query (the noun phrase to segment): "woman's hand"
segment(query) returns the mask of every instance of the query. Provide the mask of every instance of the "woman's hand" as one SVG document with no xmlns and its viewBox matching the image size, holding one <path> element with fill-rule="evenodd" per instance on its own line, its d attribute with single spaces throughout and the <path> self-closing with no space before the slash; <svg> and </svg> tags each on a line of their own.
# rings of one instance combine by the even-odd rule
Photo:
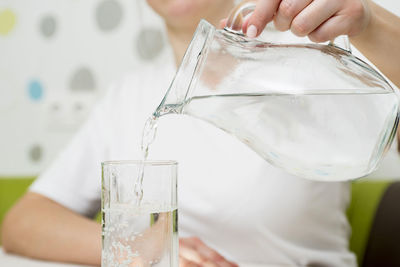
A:
<svg viewBox="0 0 400 267">
<path fill-rule="evenodd" d="M 291 30 L 296 36 L 308 36 L 312 41 L 319 42 L 323 42 L 331 40 L 340 35 L 356 36 L 366 29 L 371 19 L 371 13 L 368 0 L 257 0 L 256 9 L 247 22 L 243 24 L 243 30 L 249 37 L 254 38 L 260 34 L 268 22 L 273 20 L 277 29 L 281 31 Z"/>
<path fill-rule="evenodd" d="M 179 252 L 179 267 L 204 267 L 238 267 L 238 265 L 227 260 L 217 252 L 209 247 L 197 237 L 192 237 L 188 238 L 180 238 L 179 243 L 180 243 Z"/>
<path fill-rule="evenodd" d="M 293 33 L 299 36 L 308 36 L 313 42 L 324 42 L 335 38 L 340 35 L 348 35 L 352 44 L 372 62 L 395 84 L 400 88 L 400 74 L 398 62 L 400 61 L 400 18 L 376 4 L 370 0 L 258 0 L 256 4 L 256 8 L 254 12 L 242 25 L 243 30 L 248 36 L 253 38 L 259 35 L 262 31 L 267 23 L 273 20 L 277 29 L 283 31 L 290 29 Z M 227 22 L 224 19 L 222 26 Z"/>
</svg>

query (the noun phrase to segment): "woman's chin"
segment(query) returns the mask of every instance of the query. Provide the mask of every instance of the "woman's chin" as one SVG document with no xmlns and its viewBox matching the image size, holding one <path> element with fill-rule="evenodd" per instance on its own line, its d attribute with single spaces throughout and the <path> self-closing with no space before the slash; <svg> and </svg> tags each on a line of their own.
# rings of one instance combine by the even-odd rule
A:
<svg viewBox="0 0 400 267">
<path fill-rule="evenodd" d="M 175 0 L 171 2 L 171 3 L 168 7 L 168 15 L 172 18 L 178 18 L 182 17 L 182 19 L 186 17 L 191 17 L 196 16 L 194 17 L 200 16 L 200 6 L 199 8 L 197 4 L 196 6 L 196 1 L 180 0 Z"/>
<path fill-rule="evenodd" d="M 149 4 L 165 21 L 169 25 L 179 28 L 189 28 L 196 27 L 201 18 L 205 18 L 211 22 L 219 20 L 225 16 L 226 16 L 229 9 L 233 7 L 233 1 L 221 0 L 146 0 Z"/>
</svg>

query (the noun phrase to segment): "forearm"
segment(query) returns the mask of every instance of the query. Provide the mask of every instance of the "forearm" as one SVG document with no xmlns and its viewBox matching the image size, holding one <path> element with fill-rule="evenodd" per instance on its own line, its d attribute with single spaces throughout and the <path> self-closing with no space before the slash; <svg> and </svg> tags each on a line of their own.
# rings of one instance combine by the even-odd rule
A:
<svg viewBox="0 0 400 267">
<path fill-rule="evenodd" d="M 369 24 L 365 30 L 360 34 L 350 38 L 352 44 L 370 60 L 385 75 L 397 86 L 400 87 L 400 18 L 372 2 L 369 2 L 371 13 L 371 19 Z"/>
<path fill-rule="evenodd" d="M 9 252 L 15 253 L 30 257 L 53 261 L 58 261 L 84 264 L 95 265 L 100 265 L 101 257 L 101 226 L 97 223 L 89 219 L 83 217 L 56 203 L 40 195 L 33 193 L 27 193 L 11 210 L 4 221 L 2 232 L 4 249 Z"/>
</svg>

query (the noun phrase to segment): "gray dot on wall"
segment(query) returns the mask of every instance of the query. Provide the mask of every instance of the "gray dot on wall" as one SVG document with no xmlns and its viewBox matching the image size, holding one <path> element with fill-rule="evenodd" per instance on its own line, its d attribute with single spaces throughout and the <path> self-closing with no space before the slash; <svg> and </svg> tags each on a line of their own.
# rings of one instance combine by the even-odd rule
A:
<svg viewBox="0 0 400 267">
<path fill-rule="evenodd" d="M 91 91 L 96 89 L 96 85 L 95 80 L 93 74 L 90 69 L 86 68 L 87 67 L 83 67 L 78 69 L 73 73 L 69 85 L 71 90 L 74 91 Z"/>
<path fill-rule="evenodd" d="M 55 34 L 57 27 L 57 22 L 55 18 L 53 16 L 49 15 L 44 17 L 43 17 L 40 22 L 40 31 L 44 37 L 50 38 L 51 37 Z"/>
<path fill-rule="evenodd" d="M 142 30 L 141 30 L 138 35 L 136 39 L 136 48 L 139 55 L 142 59 L 146 60 L 150 60 L 156 57 L 162 50 L 164 46 L 164 40 L 163 35 L 160 30 L 156 29 L 146 28 Z"/>
<path fill-rule="evenodd" d="M 55 112 L 59 111 L 60 109 L 60 108 L 59 104 L 55 103 L 57 104 L 53 104 L 51 107 L 51 110 Z"/>
<path fill-rule="evenodd" d="M 74 106 L 74 110 L 77 112 L 79 112 L 83 110 L 84 106 L 80 103 L 75 103 Z"/>
<path fill-rule="evenodd" d="M 41 161 L 43 154 L 43 150 L 41 146 L 39 145 L 33 145 L 29 150 L 29 157 L 32 162 L 37 162 Z"/>
<path fill-rule="evenodd" d="M 116 28 L 119 24 L 122 19 L 123 14 L 123 10 L 119 2 L 115 0 L 104 0 L 99 3 L 96 9 L 96 20 L 99 28 L 103 31 L 110 31 Z"/>
</svg>

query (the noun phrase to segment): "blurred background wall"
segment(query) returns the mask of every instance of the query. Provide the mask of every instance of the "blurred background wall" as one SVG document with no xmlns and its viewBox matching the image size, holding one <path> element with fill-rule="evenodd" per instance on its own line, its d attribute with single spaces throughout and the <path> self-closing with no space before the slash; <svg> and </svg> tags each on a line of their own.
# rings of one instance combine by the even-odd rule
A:
<svg viewBox="0 0 400 267">
<path fill-rule="evenodd" d="M 165 42 L 161 20 L 147 7 L 144 0 L 0 0 L 0 176 L 36 175 L 47 166 L 68 141 L 88 115 L 93 105 L 106 89 L 110 83 L 145 60 L 152 60 L 162 49 Z"/>
<path fill-rule="evenodd" d="M 104 92 L 112 81 L 117 79 L 124 73 L 138 66 L 144 61 L 153 60 L 163 48 L 165 39 L 162 22 L 147 6 L 144 0 L 0 0 L 0 176 L 34 176 L 40 173 L 55 157 L 66 144 L 88 115 L 94 103 Z M 400 16 L 400 0 L 379 0 L 378 3 Z"/>
</svg>

